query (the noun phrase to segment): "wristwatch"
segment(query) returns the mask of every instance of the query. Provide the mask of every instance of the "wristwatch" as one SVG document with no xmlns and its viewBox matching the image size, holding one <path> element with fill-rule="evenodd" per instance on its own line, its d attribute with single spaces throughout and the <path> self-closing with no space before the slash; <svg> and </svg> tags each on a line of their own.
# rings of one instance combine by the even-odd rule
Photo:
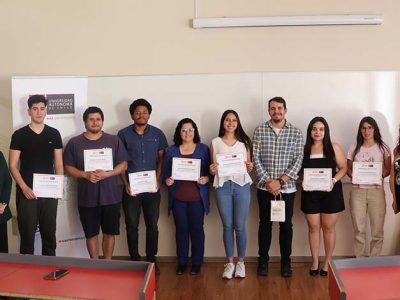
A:
<svg viewBox="0 0 400 300">
<path fill-rule="evenodd" d="M 280 182 L 281 188 L 283 186 L 285 182 L 282 178 L 278 178 L 279 184 Z"/>
</svg>

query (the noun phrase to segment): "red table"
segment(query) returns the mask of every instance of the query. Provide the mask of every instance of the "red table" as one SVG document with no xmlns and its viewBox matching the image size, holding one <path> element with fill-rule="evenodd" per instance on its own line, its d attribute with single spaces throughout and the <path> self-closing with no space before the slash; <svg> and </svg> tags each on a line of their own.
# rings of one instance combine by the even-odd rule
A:
<svg viewBox="0 0 400 300">
<path fill-rule="evenodd" d="M 388 299 L 400 299 L 400 256 L 383 256 L 381 257 L 334 260 L 330 265 L 329 280 L 329 286 L 330 296 L 332 300 L 340 299 L 341 300 L 356 300 L 360 299 L 365 300 Z"/>
<path fill-rule="evenodd" d="M 154 264 L 145 262 L 118 261 L 112 260 L 95 260 L 75 258 L 53 257 L 11 254 L 0 254 L 0 296 L 23 297 L 41 299 L 113 299 L 126 300 L 130 299 L 150 300 L 155 299 L 155 279 Z M 67 269 L 71 272 L 58 280 L 44 280 L 42 277 L 56 269 Z"/>
</svg>

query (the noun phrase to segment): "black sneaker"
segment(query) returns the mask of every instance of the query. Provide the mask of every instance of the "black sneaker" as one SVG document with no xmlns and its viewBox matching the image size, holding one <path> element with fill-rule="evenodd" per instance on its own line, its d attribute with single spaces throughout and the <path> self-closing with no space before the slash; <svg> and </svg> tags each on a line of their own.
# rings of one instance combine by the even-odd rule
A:
<svg viewBox="0 0 400 300">
<path fill-rule="evenodd" d="M 268 263 L 266 262 L 258 262 L 257 273 L 258 276 L 267 276 L 268 274 Z"/>
<path fill-rule="evenodd" d="M 192 265 L 190 273 L 192 275 L 196 275 L 200 273 L 201 269 L 201 265 L 197 265 L 195 264 L 193 265 Z"/>
<path fill-rule="evenodd" d="M 281 265 L 281 276 L 285 278 L 292 277 L 292 272 L 293 274 L 290 263 L 286 264 Z"/>
<path fill-rule="evenodd" d="M 187 265 L 185 264 L 179 264 L 177 268 L 176 273 L 177 275 L 181 275 L 185 273 L 187 268 Z"/>
<path fill-rule="evenodd" d="M 131 260 L 134 261 L 141 261 L 141 256 L 139 255 L 133 255 L 135 256 L 131 256 Z"/>
</svg>

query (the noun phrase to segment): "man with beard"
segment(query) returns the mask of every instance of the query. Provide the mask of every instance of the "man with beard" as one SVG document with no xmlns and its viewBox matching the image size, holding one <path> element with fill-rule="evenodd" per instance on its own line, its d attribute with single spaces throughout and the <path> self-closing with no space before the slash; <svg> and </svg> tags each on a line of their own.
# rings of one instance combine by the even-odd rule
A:
<svg viewBox="0 0 400 300">
<path fill-rule="evenodd" d="M 140 255 L 138 249 L 138 230 L 140 215 L 142 208 L 146 227 L 146 261 L 155 263 L 156 274 L 160 273 L 156 260 L 156 256 L 158 249 L 158 225 L 160 200 L 161 198 L 159 189 L 161 182 L 161 172 L 165 150 L 168 145 L 164 133 L 159 129 L 147 123 L 153 110 L 151 105 L 146 99 L 137 99 L 130 105 L 129 110 L 133 123 L 119 131 L 118 135 L 125 146 L 129 155 L 128 166 L 126 173 L 121 176 L 124 185 L 123 202 L 127 235 L 128 248 L 131 259 L 135 261 L 140 260 Z M 146 192 L 133 195 L 127 178 L 129 173 L 145 171 L 149 171 L 154 169 L 157 179 L 157 188 L 155 192 Z"/>
<path fill-rule="evenodd" d="M 278 97 L 274 97 L 268 101 L 268 112 L 271 119 L 255 129 L 253 140 L 253 149 L 254 163 L 258 179 L 257 188 L 257 195 L 259 207 L 259 218 L 260 218 L 258 235 L 259 245 L 259 255 L 257 273 L 260 276 L 267 276 L 268 272 L 269 250 L 271 244 L 272 232 L 272 222 L 270 221 L 271 211 L 271 201 L 282 199 L 285 203 L 285 221 L 279 223 L 279 238 L 281 258 L 281 277 L 292 277 L 291 261 L 290 257 L 292 248 L 292 238 L 293 234 L 292 225 L 293 207 L 296 189 L 295 181 L 298 177 L 298 173 L 301 167 L 303 158 L 303 137 L 301 131 L 284 119 L 287 112 L 285 99 Z"/>
<path fill-rule="evenodd" d="M 104 119 L 104 115 L 101 109 L 97 107 L 88 107 L 83 115 L 83 120 L 85 124 L 86 131 L 78 136 L 71 138 L 66 147 L 64 153 L 64 161 L 66 173 L 74 177 L 78 178 L 78 207 L 80 218 L 85 234 L 87 247 L 90 257 L 95 259 L 99 258 L 99 242 L 98 235 L 101 227 L 103 235 L 102 246 L 103 256 L 106 260 L 112 258 L 115 242 L 115 235 L 119 235 L 119 225 L 121 200 L 120 189 L 118 186 L 118 176 L 125 171 L 127 166 L 127 154 L 124 146 L 117 136 L 108 134 L 102 131 Z M 87 166 L 92 154 L 97 152 L 97 155 L 104 155 L 103 160 L 112 159 L 112 167 L 93 170 Z M 107 149 L 111 149 L 112 157 L 106 155 Z"/>
</svg>

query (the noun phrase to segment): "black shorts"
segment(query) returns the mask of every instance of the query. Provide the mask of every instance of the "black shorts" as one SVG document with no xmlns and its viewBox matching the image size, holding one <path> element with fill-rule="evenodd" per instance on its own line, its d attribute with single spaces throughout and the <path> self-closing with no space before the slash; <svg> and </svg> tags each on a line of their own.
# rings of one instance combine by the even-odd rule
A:
<svg viewBox="0 0 400 300">
<path fill-rule="evenodd" d="M 321 213 L 328 214 L 337 213 L 343 211 L 345 208 L 343 193 L 342 188 L 342 184 L 339 180 L 330 192 L 315 191 L 309 192 L 302 190 L 301 199 L 301 209 L 303 213 L 308 214 L 316 214 Z"/>
<path fill-rule="evenodd" d="M 121 203 L 116 204 L 94 207 L 86 207 L 78 206 L 80 218 L 85 235 L 86 238 L 91 238 L 99 234 L 100 227 L 101 227 L 102 233 L 112 235 L 119 235 L 120 215 L 120 210 Z"/>
</svg>

